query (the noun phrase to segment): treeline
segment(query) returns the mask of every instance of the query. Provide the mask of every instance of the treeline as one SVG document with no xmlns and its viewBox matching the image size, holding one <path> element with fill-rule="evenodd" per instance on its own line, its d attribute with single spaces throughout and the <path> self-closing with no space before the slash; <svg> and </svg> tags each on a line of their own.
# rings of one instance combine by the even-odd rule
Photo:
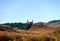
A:
<svg viewBox="0 0 60 41">
<path fill-rule="evenodd" d="M 13 27 L 11 28 L 18 27 L 20 29 L 29 29 L 33 23 L 34 22 L 27 23 L 23 23 L 19 22 L 21 23 L 6 23 L 3 25 L 7 25 Z"/>
</svg>

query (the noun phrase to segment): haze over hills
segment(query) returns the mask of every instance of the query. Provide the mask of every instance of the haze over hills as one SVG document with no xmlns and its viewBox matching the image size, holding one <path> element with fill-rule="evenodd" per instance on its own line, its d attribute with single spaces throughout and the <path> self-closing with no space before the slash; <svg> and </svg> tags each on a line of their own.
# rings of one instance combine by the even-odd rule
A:
<svg viewBox="0 0 60 41">
<path fill-rule="evenodd" d="M 53 20 L 46 23 L 44 22 L 40 22 L 34 24 L 36 24 L 45 25 L 53 27 L 60 27 L 60 20 Z"/>
<path fill-rule="evenodd" d="M 48 22 L 47 25 L 54 27 L 60 27 L 60 20 L 55 20 Z"/>
</svg>

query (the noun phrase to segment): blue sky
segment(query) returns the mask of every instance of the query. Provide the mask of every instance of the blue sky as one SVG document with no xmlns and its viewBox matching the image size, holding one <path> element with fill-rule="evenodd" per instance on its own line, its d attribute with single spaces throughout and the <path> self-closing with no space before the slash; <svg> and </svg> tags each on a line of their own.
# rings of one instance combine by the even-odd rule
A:
<svg viewBox="0 0 60 41">
<path fill-rule="evenodd" d="M 31 21 L 33 20 L 35 22 L 47 22 L 52 20 L 56 20 L 60 19 L 60 0 L 0 0 L 0 23 L 14 22 L 26 22 L 27 19 Z"/>
</svg>

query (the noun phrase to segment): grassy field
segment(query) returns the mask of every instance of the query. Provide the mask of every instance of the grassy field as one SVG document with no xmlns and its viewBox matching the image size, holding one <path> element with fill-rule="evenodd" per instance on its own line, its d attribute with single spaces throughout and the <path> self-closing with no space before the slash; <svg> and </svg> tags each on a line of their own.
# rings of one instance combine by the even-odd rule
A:
<svg viewBox="0 0 60 41">
<path fill-rule="evenodd" d="M 36 25 L 32 25 L 30 29 L 26 30 L 16 28 L 18 27 L 11 29 L 13 28 L 8 27 L 10 26 L 5 26 L 1 25 L 0 28 L 0 41 L 60 41 L 60 27 L 55 28 L 46 26 L 41 26 L 43 27 Z"/>
<path fill-rule="evenodd" d="M 4 31 L 0 31 L 0 41 L 60 41 L 60 36 L 59 38 L 60 34 L 55 35 L 55 32 L 53 31 L 57 31 L 55 29 L 51 28 L 38 28 L 40 29 L 37 28 L 35 29 L 31 30 L 33 29 L 25 30 L 18 29 L 14 32 Z"/>
</svg>

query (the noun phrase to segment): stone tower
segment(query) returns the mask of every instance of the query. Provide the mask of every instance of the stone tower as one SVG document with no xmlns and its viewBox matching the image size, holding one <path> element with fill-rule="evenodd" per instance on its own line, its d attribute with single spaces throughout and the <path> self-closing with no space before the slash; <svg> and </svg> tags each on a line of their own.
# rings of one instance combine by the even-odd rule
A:
<svg viewBox="0 0 60 41">
<path fill-rule="evenodd" d="M 28 25 L 30 23 L 28 19 L 27 20 Z"/>
</svg>

